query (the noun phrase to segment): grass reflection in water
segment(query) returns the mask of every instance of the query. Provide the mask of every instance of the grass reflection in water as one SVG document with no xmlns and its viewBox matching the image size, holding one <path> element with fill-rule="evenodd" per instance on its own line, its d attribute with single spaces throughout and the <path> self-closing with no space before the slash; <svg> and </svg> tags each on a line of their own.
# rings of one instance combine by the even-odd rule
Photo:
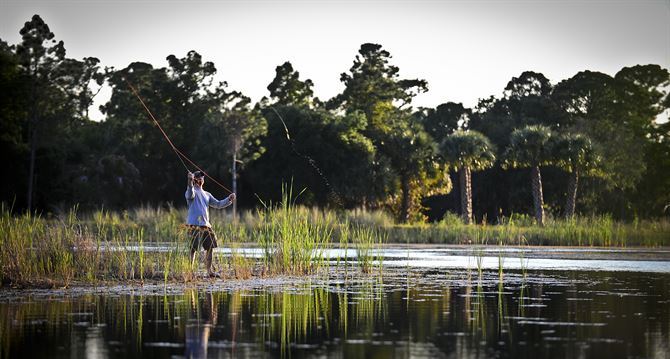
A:
<svg viewBox="0 0 670 359">
<path fill-rule="evenodd" d="M 394 356 L 398 357 L 448 355 L 467 357 L 486 357 L 504 355 L 519 357 L 545 356 L 562 358 L 580 354 L 619 357 L 623 355 L 651 356 L 668 353 L 670 326 L 670 290 L 668 274 L 649 274 L 596 272 L 522 273 L 518 271 L 505 272 L 502 281 L 498 270 L 470 271 L 414 270 L 409 274 L 403 269 L 385 270 L 384 276 L 332 277 L 213 292 L 206 287 L 183 289 L 179 292 L 162 292 L 162 285 L 111 290 L 87 294 L 67 295 L 68 291 L 34 291 L 23 296 L 5 297 L 0 302 L 0 344 L 2 357 L 77 357 L 94 352 L 106 357 L 221 356 L 255 356 L 267 354 L 288 357 L 319 355 L 331 357 Z"/>
</svg>

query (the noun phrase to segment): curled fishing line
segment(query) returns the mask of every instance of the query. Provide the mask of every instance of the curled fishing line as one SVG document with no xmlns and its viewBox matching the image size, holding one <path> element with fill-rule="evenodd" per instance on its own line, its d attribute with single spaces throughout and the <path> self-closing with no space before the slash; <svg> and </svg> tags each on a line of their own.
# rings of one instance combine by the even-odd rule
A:
<svg viewBox="0 0 670 359">
<path fill-rule="evenodd" d="M 295 142 L 291 137 L 287 126 L 281 115 L 279 113 L 274 107 L 268 106 L 277 116 L 281 122 L 283 126 L 285 131 L 286 137 L 289 142 L 293 152 L 307 161 L 310 165 L 317 173 L 321 178 L 329 190 L 329 194 L 335 201 L 338 206 L 343 207 L 343 203 L 340 196 L 335 190 L 325 175 L 317 165 L 315 160 L 311 157 L 300 152 L 296 149 Z"/>
</svg>

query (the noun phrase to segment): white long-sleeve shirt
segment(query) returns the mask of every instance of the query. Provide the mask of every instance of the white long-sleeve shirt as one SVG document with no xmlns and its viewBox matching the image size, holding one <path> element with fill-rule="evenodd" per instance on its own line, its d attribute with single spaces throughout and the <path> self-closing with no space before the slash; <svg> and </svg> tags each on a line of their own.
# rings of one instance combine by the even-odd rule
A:
<svg viewBox="0 0 670 359">
<path fill-rule="evenodd" d="M 228 197 L 222 200 L 218 200 L 208 192 L 199 187 L 189 186 L 187 188 L 185 195 L 188 207 L 187 224 L 191 225 L 211 227 L 209 220 L 209 207 L 220 209 L 229 206 L 231 202 Z"/>
</svg>

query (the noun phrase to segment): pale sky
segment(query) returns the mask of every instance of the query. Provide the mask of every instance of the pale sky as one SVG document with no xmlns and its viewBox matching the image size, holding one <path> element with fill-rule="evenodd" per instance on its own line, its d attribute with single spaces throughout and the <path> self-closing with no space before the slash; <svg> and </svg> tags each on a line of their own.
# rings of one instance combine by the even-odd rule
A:
<svg viewBox="0 0 670 359">
<path fill-rule="evenodd" d="M 156 67 L 167 67 L 166 57 L 171 54 L 181 58 L 191 49 L 199 52 L 205 61 L 213 61 L 218 70 L 217 80 L 227 80 L 231 89 L 240 90 L 255 101 L 268 94 L 267 87 L 275 75 L 275 66 L 289 60 L 304 79 L 312 78 L 316 97 L 326 100 L 343 90 L 339 74 L 348 71 L 361 44 L 367 42 L 379 43 L 393 55 L 392 64 L 399 66 L 401 78 L 421 78 L 428 81 L 430 92 L 417 96 L 413 105 L 434 107 L 449 100 L 473 107 L 480 98 L 501 94 L 507 82 L 525 70 L 543 72 L 554 84 L 586 69 L 599 71 L 612 75 L 625 66 L 654 63 L 670 69 L 670 0 L 506 1 L 420 1 L 343 0 L 244 1 L 72 0 L 34 1 L 0 0 L 0 38 L 12 44 L 20 42 L 19 29 L 35 14 L 40 14 L 59 40 L 64 40 L 68 57 L 80 59 L 87 56 L 98 57 L 103 65 L 120 69 L 135 61 L 149 62 Z M 96 102 L 104 102 L 109 95 L 107 90 Z"/>
</svg>

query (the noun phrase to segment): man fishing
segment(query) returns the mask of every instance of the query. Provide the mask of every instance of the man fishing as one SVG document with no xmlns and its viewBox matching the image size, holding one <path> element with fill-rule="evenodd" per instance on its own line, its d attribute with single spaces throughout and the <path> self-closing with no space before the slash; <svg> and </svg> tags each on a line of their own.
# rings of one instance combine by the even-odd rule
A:
<svg viewBox="0 0 670 359">
<path fill-rule="evenodd" d="M 209 193 L 203 189 L 204 181 L 204 173 L 199 170 L 193 173 L 189 172 L 187 189 L 185 195 L 188 207 L 187 224 L 189 228 L 189 237 L 191 240 L 191 255 L 192 265 L 195 261 L 195 256 L 201 245 L 206 252 L 205 264 L 209 278 L 220 278 L 220 275 L 212 270 L 212 261 L 213 249 L 217 247 L 216 235 L 211 227 L 209 220 L 209 207 L 221 209 L 226 207 L 233 203 L 236 198 L 235 193 L 231 193 L 228 197 L 222 200 L 218 200 Z"/>
</svg>

